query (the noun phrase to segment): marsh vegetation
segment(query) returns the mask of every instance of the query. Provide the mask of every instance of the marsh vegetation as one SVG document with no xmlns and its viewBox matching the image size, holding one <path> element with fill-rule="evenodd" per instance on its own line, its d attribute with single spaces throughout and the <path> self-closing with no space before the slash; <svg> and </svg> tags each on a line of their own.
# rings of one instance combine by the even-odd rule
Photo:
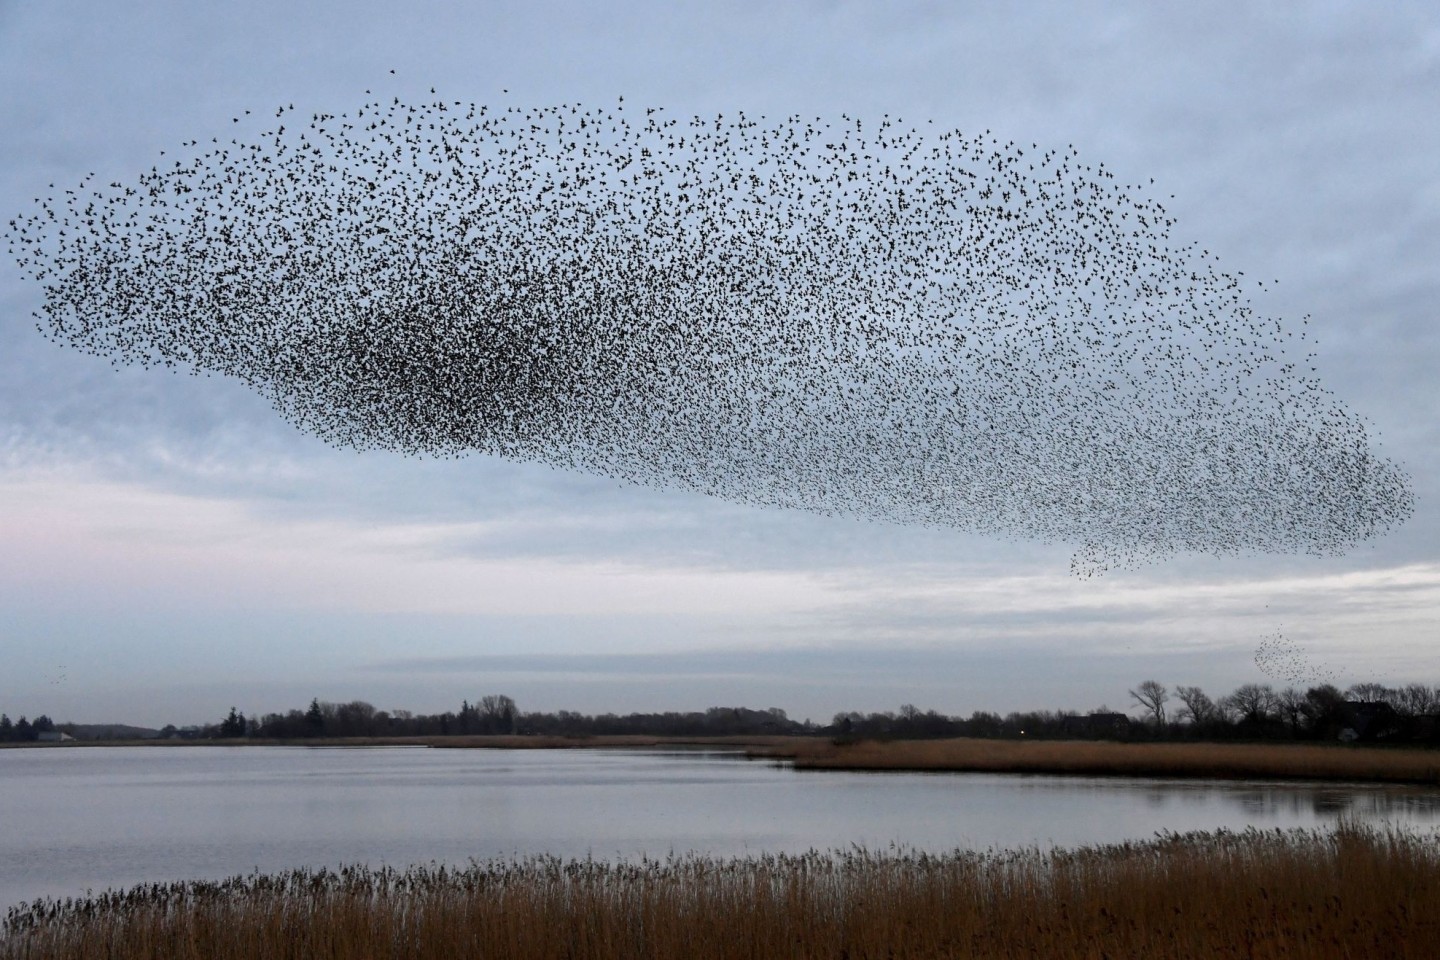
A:
<svg viewBox="0 0 1440 960">
<path fill-rule="evenodd" d="M 1138 957 L 1149 959 L 1208 957 L 1432 957 L 1440 935 L 1440 845 L 1434 837 L 1343 823 L 1329 830 L 1220 832 L 1162 836 L 1155 840 L 1069 850 L 961 851 L 945 854 L 858 851 L 720 859 L 697 855 L 622 863 L 544 857 L 402 870 L 355 867 L 239 877 L 219 882 L 152 884 L 80 899 L 42 901 L 10 910 L 0 942 L 0 960 L 70 960 L 346 958 L 713 958 Z"/>
</svg>

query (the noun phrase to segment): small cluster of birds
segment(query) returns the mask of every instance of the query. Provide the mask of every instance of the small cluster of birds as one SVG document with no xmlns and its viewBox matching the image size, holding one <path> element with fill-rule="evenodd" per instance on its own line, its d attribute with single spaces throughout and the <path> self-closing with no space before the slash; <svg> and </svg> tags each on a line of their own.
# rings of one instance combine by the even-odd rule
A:
<svg viewBox="0 0 1440 960">
<path fill-rule="evenodd" d="M 48 336 L 115 361 L 235 376 L 265 394 L 285 418 L 333 444 L 443 456 L 482 453 L 763 505 L 1076 545 L 1075 570 L 1084 575 L 1186 551 L 1338 553 L 1401 522 L 1413 509 L 1408 477 L 1373 449 L 1365 425 L 1316 380 L 1300 336 L 1253 308 L 1243 276 L 1222 271 L 1208 250 L 1171 244 L 1166 209 L 1075 152 L 860 118 L 669 117 L 664 110 L 570 105 L 530 108 L 377 98 L 347 113 L 300 116 L 283 106 L 266 132 L 193 142 L 131 183 L 83 181 L 9 224 L 11 254 L 45 290 L 38 325 Z"/>
<path fill-rule="evenodd" d="M 1290 684 L 1311 685 L 1338 683 L 1338 674 L 1328 667 L 1315 664 L 1300 645 L 1281 631 L 1277 630 L 1263 638 L 1254 653 L 1254 662 L 1265 675 Z"/>
</svg>

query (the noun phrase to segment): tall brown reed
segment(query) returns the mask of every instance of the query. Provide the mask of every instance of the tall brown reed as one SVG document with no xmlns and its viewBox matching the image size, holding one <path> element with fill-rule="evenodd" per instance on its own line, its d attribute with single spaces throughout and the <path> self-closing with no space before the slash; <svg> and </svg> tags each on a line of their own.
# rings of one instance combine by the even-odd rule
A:
<svg viewBox="0 0 1440 960">
<path fill-rule="evenodd" d="M 1440 840 L 1344 823 L 1329 831 L 1202 833 L 1068 851 L 850 852 L 767 855 L 735 860 L 690 856 L 618 864 L 549 858 L 396 869 L 354 867 L 238 877 L 218 882 L 155 884 L 63 902 L 42 901 L 10 911 L 0 936 L 0 960 L 179 958 L 278 960 L 289 958 L 687 958 L 1016 958 L 1247 958 L 1434 957 L 1440 940 Z"/>
</svg>

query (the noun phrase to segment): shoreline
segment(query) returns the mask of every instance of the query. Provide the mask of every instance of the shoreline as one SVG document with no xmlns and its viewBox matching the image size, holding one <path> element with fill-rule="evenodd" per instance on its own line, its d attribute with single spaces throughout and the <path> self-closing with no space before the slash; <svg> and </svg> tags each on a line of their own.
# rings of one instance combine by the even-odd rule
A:
<svg viewBox="0 0 1440 960">
<path fill-rule="evenodd" d="M 945 854 L 853 850 L 722 858 L 694 854 L 627 864 L 546 857 L 474 862 L 467 868 L 350 866 L 237 876 L 225 880 L 146 884 L 65 901 L 42 900 L 15 908 L 0 924 L 0 959 L 79 960 L 102 955 L 122 960 L 184 955 L 256 960 L 285 956 L 325 956 L 338 958 L 499 956 L 521 960 L 564 957 L 730 960 L 758 957 L 1047 957 L 1063 960 L 1112 956 L 1175 960 L 1206 956 L 1341 958 L 1361 956 L 1430 958 L 1440 929 L 1440 848 L 1437 839 L 1343 823 L 1324 830 L 1197 832 L 1138 842 L 1041 851 L 956 851 Z"/>
<path fill-rule="evenodd" d="M 680 737 L 639 735 L 580 736 L 463 735 L 459 736 L 273 739 L 67 741 L 59 743 L 3 744 L 0 748 L 166 747 L 213 746 L 229 747 L 300 746 L 315 748 L 413 747 L 507 750 L 546 749 L 685 749 L 742 752 L 747 759 L 770 761 L 806 771 L 980 773 L 1226 780 L 1280 780 L 1367 783 L 1440 787 L 1440 750 L 1304 743 L 1126 742 L 1079 740 L 1000 740 L 959 738 L 935 740 L 841 741 L 818 737 L 769 736 Z"/>
<path fill-rule="evenodd" d="M 1036 741 L 957 738 L 942 740 L 815 742 L 752 750 L 756 758 L 769 757 L 786 762 L 798 770 L 992 773 L 1218 780 L 1266 780 L 1363 783 L 1440 787 L 1440 750 L 1312 744 L 1234 743 L 1128 743 L 1108 741 Z"/>
</svg>

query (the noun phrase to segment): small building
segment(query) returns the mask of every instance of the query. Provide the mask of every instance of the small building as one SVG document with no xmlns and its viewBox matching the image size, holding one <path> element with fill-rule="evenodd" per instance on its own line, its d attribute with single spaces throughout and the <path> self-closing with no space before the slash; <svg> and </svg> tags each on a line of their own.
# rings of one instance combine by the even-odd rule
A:
<svg viewBox="0 0 1440 960">
<path fill-rule="evenodd" d="M 40 732 L 37 736 L 37 741 L 42 742 L 64 742 L 73 741 L 75 738 L 68 734 L 61 731 L 51 730 Z"/>
<path fill-rule="evenodd" d="M 1400 732 L 1401 719 L 1397 713 L 1388 703 L 1381 701 L 1374 702 L 1346 701 L 1344 707 L 1348 722 L 1340 733 L 1340 739 L 1344 742 L 1353 742 L 1357 740 L 1371 741 L 1391 737 Z"/>
</svg>

